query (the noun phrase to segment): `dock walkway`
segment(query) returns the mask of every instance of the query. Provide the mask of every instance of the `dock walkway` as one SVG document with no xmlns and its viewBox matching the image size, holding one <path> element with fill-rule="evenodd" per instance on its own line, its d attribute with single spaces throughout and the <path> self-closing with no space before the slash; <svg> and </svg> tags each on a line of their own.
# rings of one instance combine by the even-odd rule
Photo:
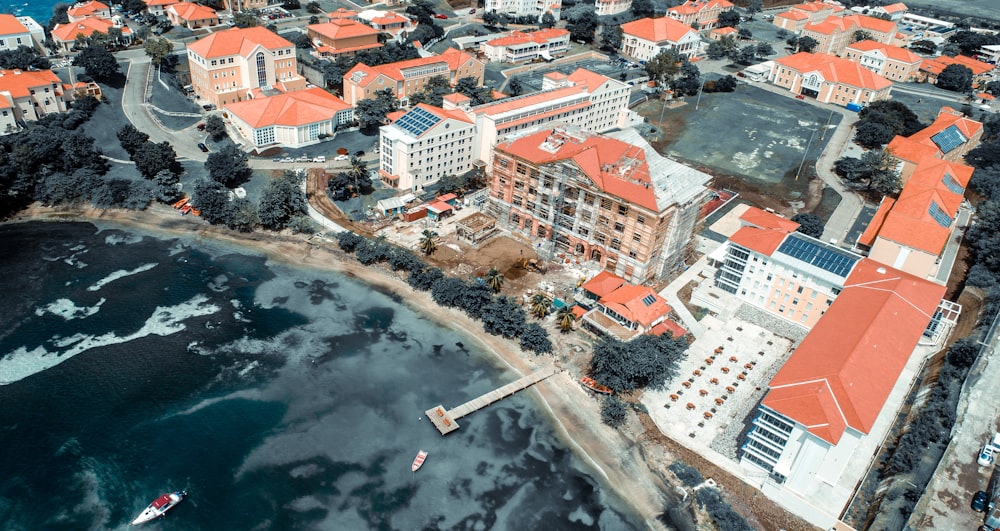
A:
<svg viewBox="0 0 1000 531">
<path fill-rule="evenodd" d="M 460 428 L 456 420 L 514 394 L 519 391 L 531 386 L 551 376 L 557 372 L 554 368 L 547 368 L 532 373 L 471 400 L 450 410 L 446 410 L 440 405 L 426 411 L 426 415 L 440 432 L 445 435 Z"/>
</svg>

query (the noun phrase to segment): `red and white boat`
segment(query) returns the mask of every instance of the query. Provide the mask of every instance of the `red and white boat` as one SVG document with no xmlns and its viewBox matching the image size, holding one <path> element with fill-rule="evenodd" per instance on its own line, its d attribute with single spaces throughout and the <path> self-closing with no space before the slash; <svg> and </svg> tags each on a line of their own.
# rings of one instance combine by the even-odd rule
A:
<svg viewBox="0 0 1000 531">
<path fill-rule="evenodd" d="M 422 466 L 428 454 L 428 452 L 421 450 L 417 455 L 414 460 L 411 466 L 411 471 L 415 472 Z"/>
<path fill-rule="evenodd" d="M 137 525 L 145 523 L 160 517 L 180 503 L 188 495 L 183 491 L 178 491 L 161 495 L 156 499 L 137 517 L 131 523 L 131 525 Z"/>
<path fill-rule="evenodd" d="M 605 394 L 612 394 L 612 389 L 606 386 L 599 383 L 595 380 L 591 378 L 587 377 L 582 377 L 580 380 L 583 385 L 589 389 L 598 393 Z"/>
</svg>

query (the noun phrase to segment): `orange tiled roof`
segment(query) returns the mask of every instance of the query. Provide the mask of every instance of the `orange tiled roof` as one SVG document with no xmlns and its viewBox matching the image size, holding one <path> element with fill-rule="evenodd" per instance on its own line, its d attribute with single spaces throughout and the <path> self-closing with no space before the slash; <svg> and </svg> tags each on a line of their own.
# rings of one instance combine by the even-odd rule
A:
<svg viewBox="0 0 1000 531">
<path fill-rule="evenodd" d="M 679 324 L 669 319 L 661 322 L 649 330 L 650 334 L 658 336 L 668 332 L 674 339 L 682 337 L 689 332 Z"/>
<path fill-rule="evenodd" d="M 147 7 L 160 6 L 168 6 L 176 3 L 180 0 L 143 0 Z"/>
<path fill-rule="evenodd" d="M 895 22 L 865 15 L 859 14 L 844 16 L 843 19 L 852 23 L 862 29 L 867 30 L 874 31 L 879 33 L 894 34 L 897 26 Z"/>
<path fill-rule="evenodd" d="M 375 25 L 384 26 L 395 24 L 400 24 L 407 25 L 411 20 L 395 12 L 386 12 L 383 16 L 371 18 L 370 22 Z"/>
<path fill-rule="evenodd" d="M 166 8 L 183 20 L 190 21 L 197 21 L 217 18 L 217 14 L 215 10 L 197 3 L 187 2 L 179 2 Z"/>
<path fill-rule="evenodd" d="M 794 232 L 800 225 L 800 224 L 777 214 L 763 210 L 759 208 L 751 206 L 741 214 L 739 219 L 746 225 L 751 225 L 762 229 L 777 230 L 786 232 Z"/>
<path fill-rule="evenodd" d="M 858 244 L 870 247 L 872 246 L 887 216 L 895 202 L 893 198 L 884 195 L 878 209 L 862 234 L 858 239 Z"/>
<path fill-rule="evenodd" d="M 834 8 L 834 5 L 830 4 L 820 1 L 816 1 L 808 2 L 808 1 L 801 4 L 794 5 L 791 9 L 796 10 L 807 12 L 819 12 L 828 9 Z"/>
<path fill-rule="evenodd" d="M 109 29 L 115 26 L 109 20 L 98 18 L 86 18 L 75 22 L 63 24 L 58 24 L 53 28 L 51 33 L 55 40 L 64 41 L 71 41 L 76 39 L 79 34 L 88 37 L 94 33 L 108 33 Z M 131 30 L 126 26 L 121 26 L 122 35 L 131 35 Z"/>
<path fill-rule="evenodd" d="M 661 17 L 659 18 L 645 18 L 626 23 L 621 26 L 624 34 L 634 36 L 648 41 L 657 43 L 666 42 L 678 42 L 690 33 L 696 33 L 693 28 L 679 21 L 669 17 Z"/>
<path fill-rule="evenodd" d="M 847 49 L 854 49 L 862 52 L 875 51 L 881 51 L 887 58 L 906 63 L 917 63 L 922 61 L 922 58 L 907 49 L 870 40 L 864 40 L 848 45 Z"/>
<path fill-rule="evenodd" d="M 775 15 L 775 18 L 785 18 L 793 20 L 802 20 L 810 18 L 808 15 L 800 11 L 788 11 Z"/>
<path fill-rule="evenodd" d="M 70 7 L 67 11 L 67 15 L 72 18 L 85 17 L 92 15 L 99 12 L 104 12 L 101 14 L 108 14 L 109 6 L 95 0 L 90 0 L 90 1 Z"/>
<path fill-rule="evenodd" d="M 0 14 L 0 35 L 7 35 L 28 33 L 27 29 L 14 15 L 8 14 Z"/>
<path fill-rule="evenodd" d="M 580 287 L 584 290 L 594 294 L 599 298 L 605 297 L 626 283 L 624 279 L 608 271 L 602 271 L 594 277 L 586 282 Z"/>
<path fill-rule="evenodd" d="M 331 22 L 307 25 L 307 29 L 330 39 L 339 39 L 370 35 L 375 36 L 379 35 L 379 31 L 364 24 L 348 19 L 336 19 Z"/>
<path fill-rule="evenodd" d="M 332 20 L 339 19 L 352 19 L 357 17 L 358 13 L 354 11 L 347 10 L 343 8 L 339 8 L 335 11 L 326 14 L 326 16 Z"/>
<path fill-rule="evenodd" d="M 598 300 L 601 304 L 632 322 L 636 322 L 646 327 L 650 326 L 655 320 L 669 313 L 671 309 L 665 300 L 649 287 L 637 285 L 626 284 Z"/>
<path fill-rule="evenodd" d="M 318 87 L 313 87 L 302 90 L 289 92 L 271 96 L 227 104 L 225 109 L 255 129 L 272 125 L 291 126 L 300 126 L 331 119 L 340 111 L 351 108 L 346 102 Z"/>
<path fill-rule="evenodd" d="M 294 47 L 291 42 L 263 27 L 251 27 L 249 28 L 235 28 L 213 33 L 188 45 L 188 49 L 204 58 L 221 57 L 235 55 L 249 56 L 252 50 L 259 46 L 269 50 Z"/>
<path fill-rule="evenodd" d="M 32 88 L 55 84 L 61 85 L 62 81 L 51 70 L 25 71 L 15 69 L 13 70 L 0 70 L 0 92 L 9 92 L 12 98 L 19 98 L 28 97 Z"/>
<path fill-rule="evenodd" d="M 529 43 L 533 42 L 541 44 L 549 42 L 551 40 L 570 35 L 568 31 L 563 29 L 551 28 L 527 33 L 518 31 L 514 31 L 508 36 L 495 39 L 488 41 L 487 44 L 491 46 L 510 46 Z"/>
<path fill-rule="evenodd" d="M 453 93 L 442 96 L 442 101 L 447 101 L 459 105 L 471 101 L 471 98 L 460 93 Z"/>
<path fill-rule="evenodd" d="M 862 433 L 869 433 L 907 361 L 922 335 L 945 291 L 944 287 L 866 259 L 861 259 L 848 277 L 842 292 L 770 382 L 770 389 L 762 404 L 806 426 L 811 433 L 836 445 L 848 426 Z"/>
<path fill-rule="evenodd" d="M 365 87 L 380 75 L 384 75 L 396 81 L 404 81 L 402 70 L 438 63 L 447 63 L 450 71 L 456 71 L 460 65 L 475 58 L 469 53 L 452 48 L 449 48 L 439 55 L 428 57 L 424 57 L 382 65 L 374 67 L 359 63 L 344 75 L 345 80 L 350 79 L 355 72 L 362 71 L 368 74 L 359 81 L 358 85 Z"/>
<path fill-rule="evenodd" d="M 817 72 L 827 81 L 875 91 L 881 90 L 893 86 L 891 81 L 854 62 L 831 55 L 819 53 L 800 52 L 792 55 L 776 59 L 777 63 L 802 73 Z"/>
<path fill-rule="evenodd" d="M 695 14 L 707 9 L 718 8 L 722 10 L 732 9 L 735 5 L 727 0 L 687 0 L 681 5 L 673 7 L 667 9 L 668 12 L 673 12 L 679 14 Z"/>
<path fill-rule="evenodd" d="M 918 140 L 897 135 L 887 144 L 885 150 L 898 159 L 908 162 L 914 163 L 928 156 L 934 156 L 940 153 L 936 145 L 928 139 Z"/>
<path fill-rule="evenodd" d="M 799 227 L 799 223 L 755 207 L 749 207 L 740 217 L 743 226 L 730 237 L 730 241 L 741 246 L 770 257 L 777 249 L 789 233 L 793 232 Z"/>
<path fill-rule="evenodd" d="M 882 7 L 882 10 L 886 13 L 892 14 L 890 13 L 904 12 L 908 11 L 908 7 L 902 2 L 892 4 L 888 5 Z"/>
<path fill-rule="evenodd" d="M 343 54 L 381 47 L 384 45 L 380 43 L 370 43 L 361 45 L 345 47 L 335 47 L 324 45 L 316 46 L 316 50 L 322 54 Z"/>
<path fill-rule="evenodd" d="M 963 66 L 970 69 L 974 75 L 982 75 L 991 71 L 995 66 L 969 57 L 961 55 L 955 57 L 943 56 L 933 58 L 924 59 L 919 70 L 938 75 L 948 66 L 955 64 Z"/>
</svg>

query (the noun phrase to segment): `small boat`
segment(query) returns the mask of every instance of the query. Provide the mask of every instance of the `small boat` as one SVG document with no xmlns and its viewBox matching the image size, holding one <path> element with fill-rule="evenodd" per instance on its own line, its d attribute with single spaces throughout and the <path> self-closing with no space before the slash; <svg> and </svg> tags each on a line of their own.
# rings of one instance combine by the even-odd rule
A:
<svg viewBox="0 0 1000 531">
<path fill-rule="evenodd" d="M 593 379 L 588 377 L 582 377 L 580 381 L 583 385 L 589 389 L 598 393 L 605 394 L 612 394 L 612 389 L 606 386 L 599 383 Z"/>
<path fill-rule="evenodd" d="M 189 204 L 185 204 L 180 210 L 182 214 L 182 215 L 186 215 L 192 211 L 193 207 Z"/>
<path fill-rule="evenodd" d="M 189 202 L 190 198 L 188 197 L 184 197 L 173 204 L 174 209 L 179 209 L 186 205 Z"/>
<path fill-rule="evenodd" d="M 425 459 L 428 454 L 428 452 L 421 450 L 417 455 L 414 460 L 411 466 L 411 471 L 416 472 L 423 464 Z"/>
<path fill-rule="evenodd" d="M 173 508 L 178 504 L 186 497 L 187 493 L 183 491 L 178 491 L 168 494 L 163 494 L 157 498 L 148 506 L 143 510 L 141 514 L 132 521 L 130 525 L 137 525 L 145 523 L 160 517 Z"/>
</svg>

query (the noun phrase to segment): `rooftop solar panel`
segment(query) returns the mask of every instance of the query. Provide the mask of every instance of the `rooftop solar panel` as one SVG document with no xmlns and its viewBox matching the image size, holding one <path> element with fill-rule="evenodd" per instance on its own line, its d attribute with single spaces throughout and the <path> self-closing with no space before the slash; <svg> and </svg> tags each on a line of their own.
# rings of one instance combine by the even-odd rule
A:
<svg viewBox="0 0 1000 531">
<path fill-rule="evenodd" d="M 952 125 L 932 136 L 931 139 L 943 153 L 948 153 L 964 143 L 966 139 L 955 125 Z"/>
<path fill-rule="evenodd" d="M 655 295 L 651 294 L 647 295 L 642 300 L 645 306 L 649 306 L 653 304 L 656 300 L 656 299 Z"/>
<path fill-rule="evenodd" d="M 944 185 L 952 192 L 960 195 L 964 194 L 964 189 L 949 173 L 945 173 L 942 180 Z"/>
<path fill-rule="evenodd" d="M 928 212 L 935 221 L 943 227 L 947 228 L 951 225 L 952 219 L 937 203 L 932 201 L 930 206 Z"/>
<path fill-rule="evenodd" d="M 860 257 L 848 252 L 796 234 L 792 232 L 779 247 L 778 252 L 827 271 L 841 277 L 846 278 L 857 261 Z"/>
<path fill-rule="evenodd" d="M 415 137 L 419 137 L 429 129 L 441 121 L 441 118 L 421 108 L 418 107 L 413 109 L 394 123 L 394 125 Z"/>
</svg>

